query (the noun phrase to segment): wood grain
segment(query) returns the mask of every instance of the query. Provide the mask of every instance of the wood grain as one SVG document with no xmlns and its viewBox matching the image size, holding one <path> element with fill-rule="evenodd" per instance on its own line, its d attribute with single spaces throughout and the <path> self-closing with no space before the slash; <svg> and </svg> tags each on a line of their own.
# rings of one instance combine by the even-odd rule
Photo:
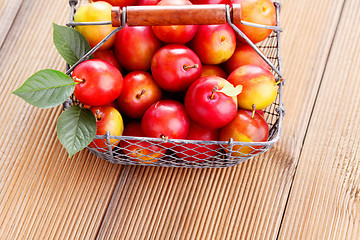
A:
<svg viewBox="0 0 360 240">
<path fill-rule="evenodd" d="M 305 141 L 293 187 L 281 229 L 280 239 L 359 239 L 360 233 L 360 126 L 360 97 L 359 93 L 360 87 L 359 77 L 360 73 L 360 28 L 353 24 L 360 22 L 360 2 L 356 0 L 346 0 L 341 19 L 329 57 Z"/>
<path fill-rule="evenodd" d="M 1 0 L 0 3 L 0 50 L 8 32 L 11 27 L 14 20 L 22 4 L 23 0 Z"/>
<path fill-rule="evenodd" d="M 57 52 L 52 42 L 52 21 L 63 25 L 68 18 L 69 7 L 66 1 L 58 1 L 24 0 L 0 51 L 0 116 L 1 121 L 0 130 L 0 239 L 91 239 L 96 235 L 121 170 L 121 166 L 113 165 L 93 156 L 88 151 L 84 151 L 70 159 L 56 138 L 56 132 L 55 128 L 56 120 L 61 111 L 60 107 L 55 109 L 41 110 L 31 106 L 19 98 L 9 93 L 18 87 L 30 76 L 38 70 L 46 68 L 65 70 L 65 64 Z"/>
<path fill-rule="evenodd" d="M 278 232 L 308 123 L 336 28 L 341 12 L 343 1 L 304 1 L 284 1 L 281 21 L 283 25 L 282 50 L 284 62 L 284 73 L 288 82 L 285 87 L 285 102 L 287 110 L 281 141 L 266 154 L 232 168 L 213 170 L 145 168 L 130 167 L 120 175 L 121 182 L 119 182 L 111 204 L 99 232 L 98 239 L 259 239 L 276 239 Z"/>
<path fill-rule="evenodd" d="M 269 152 L 237 166 L 225 169 L 190 169 L 117 166 L 95 157 L 85 150 L 70 159 L 56 138 L 55 124 L 61 109 L 38 110 L 9 93 L 18 87 L 35 71 L 46 68 L 64 69 L 64 62 L 58 54 L 52 43 L 51 21 L 62 24 L 67 21 L 69 8 L 66 1 L 24 0 L 17 14 L 6 17 L 12 24 L 3 41 L 0 55 L 0 81 L 0 224 L 0 239 L 228 239 L 276 239 L 282 223 L 280 237 L 284 239 L 305 238 L 316 239 L 332 235 L 341 238 L 356 239 L 359 233 L 359 127 L 359 112 L 349 115 L 350 110 L 359 108 L 359 81 L 355 80 L 359 72 L 359 32 L 351 28 L 353 22 L 359 19 L 357 0 L 346 0 L 345 12 L 341 15 L 344 0 L 319 0 L 283 1 L 281 20 L 284 31 L 282 38 L 282 50 L 285 76 L 287 80 L 285 87 L 285 105 L 287 112 L 281 139 Z M 317 104 L 309 128 L 303 152 L 301 150 L 314 103 Z M 298 171 L 289 201 L 286 205 L 298 161 Z M 333 39 L 336 29 L 340 29 L 334 43 Z M 0 2 L 15 7 L 8 0 Z M 322 78 L 323 82 L 317 98 L 318 91 Z M 341 28 L 337 28 L 341 16 Z M 325 143 L 328 147 L 318 148 Z M 346 99 L 341 104 L 338 99 Z M 331 54 L 327 63 L 330 48 Z"/>
</svg>

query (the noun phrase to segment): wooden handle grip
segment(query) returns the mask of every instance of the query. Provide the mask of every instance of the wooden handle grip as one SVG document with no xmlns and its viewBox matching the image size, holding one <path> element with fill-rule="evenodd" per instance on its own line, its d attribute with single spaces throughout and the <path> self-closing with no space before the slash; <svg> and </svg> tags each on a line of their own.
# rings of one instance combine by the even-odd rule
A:
<svg viewBox="0 0 360 240">
<path fill-rule="evenodd" d="M 147 6 L 130 6 L 126 7 L 126 22 L 128 26 L 154 26 L 177 25 L 195 25 L 226 24 L 226 5 L 222 4 L 210 4 L 208 5 L 184 5 L 176 6 L 178 5 L 165 6 L 161 5 Z M 112 7 L 112 24 L 114 27 L 118 27 L 122 25 L 122 10 L 118 7 Z M 240 24 L 241 19 L 240 8 L 240 4 L 233 4 L 230 10 L 230 15 L 231 19 L 234 24 Z"/>
</svg>

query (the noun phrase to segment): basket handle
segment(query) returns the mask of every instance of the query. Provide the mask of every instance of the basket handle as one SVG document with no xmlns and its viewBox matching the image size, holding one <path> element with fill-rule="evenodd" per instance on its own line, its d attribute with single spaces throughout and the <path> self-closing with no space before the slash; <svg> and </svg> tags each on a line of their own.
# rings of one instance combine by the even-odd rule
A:
<svg viewBox="0 0 360 240">
<path fill-rule="evenodd" d="M 226 15 L 227 9 L 227 5 L 223 4 L 211 4 L 207 5 L 170 5 L 136 6 L 130 6 L 124 7 L 121 11 L 120 7 L 112 7 L 112 24 L 114 27 L 118 27 L 122 26 L 122 19 L 126 19 L 127 26 L 154 26 L 177 25 L 196 25 L 225 24 L 227 21 Z M 241 22 L 240 4 L 232 4 L 232 7 L 229 6 L 230 18 L 234 24 L 240 24 Z M 126 16 L 123 18 L 123 14 Z"/>
</svg>

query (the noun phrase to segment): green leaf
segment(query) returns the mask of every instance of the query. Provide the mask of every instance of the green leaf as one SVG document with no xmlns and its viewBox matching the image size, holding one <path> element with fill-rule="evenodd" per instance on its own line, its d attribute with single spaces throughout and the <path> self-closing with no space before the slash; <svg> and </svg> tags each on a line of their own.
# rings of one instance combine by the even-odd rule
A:
<svg viewBox="0 0 360 240">
<path fill-rule="evenodd" d="M 95 137 L 97 129 L 96 120 L 94 114 L 88 109 L 79 107 L 78 105 L 73 105 L 62 113 L 59 117 L 57 121 L 57 136 L 61 143 L 65 148 L 68 152 L 70 157 L 84 148 L 90 144 Z"/>
<path fill-rule="evenodd" d="M 232 97 L 236 96 L 242 92 L 242 85 L 238 85 L 235 87 L 231 84 L 226 84 L 222 89 L 217 92 L 221 92 L 228 96 Z"/>
<path fill-rule="evenodd" d="M 65 60 L 69 65 L 73 65 L 82 57 L 89 51 L 91 50 L 91 48 L 84 36 L 76 30 L 70 27 L 58 25 L 53 22 L 53 39 L 55 46 L 60 54 Z"/>
<path fill-rule="evenodd" d="M 65 74 L 59 71 L 50 69 L 45 69 L 37 72 L 25 81 L 23 85 L 19 88 L 12 92 L 14 94 L 22 98 L 30 104 L 40 108 L 48 108 L 55 107 L 63 103 L 67 99 L 69 98 L 74 91 L 76 82 L 72 78 Z"/>
</svg>

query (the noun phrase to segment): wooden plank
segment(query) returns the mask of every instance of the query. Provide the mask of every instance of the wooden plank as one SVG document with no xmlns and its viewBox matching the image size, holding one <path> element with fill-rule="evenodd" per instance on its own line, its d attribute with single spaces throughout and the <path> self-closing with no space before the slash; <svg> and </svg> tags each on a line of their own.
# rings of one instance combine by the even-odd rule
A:
<svg viewBox="0 0 360 240">
<path fill-rule="evenodd" d="M 343 1 L 327 0 L 316 1 L 305 0 L 301 1 L 284 1 L 281 21 L 285 30 L 282 40 L 282 50 L 284 62 L 284 73 L 288 82 L 285 87 L 285 101 L 287 112 L 281 140 L 271 151 L 259 157 L 228 169 L 185 169 L 141 168 L 131 167 L 120 176 L 121 182 L 119 182 L 103 224 L 98 235 L 98 239 L 263 239 L 276 239 L 278 232 L 308 123 L 334 34 L 339 18 Z"/>
<path fill-rule="evenodd" d="M 313 4 L 310 0 L 293 3 L 284 3 L 283 20 L 285 29 L 283 49 L 287 79 L 294 85 L 287 84 L 285 97 L 288 113 L 281 142 L 269 153 L 233 168 L 222 170 L 196 170 L 129 167 L 119 178 L 126 182 L 119 182 L 112 206 L 97 236 L 107 238 L 146 238 L 159 239 L 187 237 L 197 239 L 214 237 L 231 239 L 250 238 L 274 238 L 277 232 L 305 130 L 316 91 L 339 13 L 338 8 L 342 1 L 320 1 Z M 57 21 L 67 19 L 65 3 L 57 1 L 47 4 L 49 10 L 38 11 L 33 5 L 41 5 L 42 1 L 25 1 L 21 14 L 9 35 L 0 53 L 1 59 L 8 60 L 0 62 L 1 75 L 0 114 L 3 123 L 0 127 L 0 175 L 1 179 L 0 199 L 5 199 L 0 206 L 0 237 L 7 238 L 47 239 L 51 238 L 74 239 L 92 239 L 97 233 L 99 224 L 122 167 L 111 165 L 93 157 L 87 152 L 82 152 L 69 161 L 64 151 L 55 138 L 54 124 L 60 110 L 37 110 L 7 93 L 21 84 L 26 77 L 45 66 L 62 68 L 63 62 L 57 55 L 51 43 L 51 31 L 44 22 L 40 24 L 31 20 L 31 16 L 42 16 L 40 20 Z M 299 102 L 305 95 L 308 101 L 302 106 Z M 304 95 L 298 94 L 298 89 L 304 89 Z M 301 42 L 295 28 L 303 37 Z M 317 27 L 309 28 L 315 21 Z M 294 27 L 293 34 L 288 32 Z M 31 26 L 37 25 L 36 31 Z M 315 66 L 312 70 L 307 66 Z M 23 147 L 19 149 L 19 141 Z M 305 15 L 304 21 L 300 14 Z"/>
<path fill-rule="evenodd" d="M 317 101 L 305 141 L 296 175 L 281 229 L 280 239 L 359 239 L 360 233 L 360 118 L 360 97 L 359 93 L 360 87 L 359 77 L 360 73 L 360 29 L 355 23 L 360 23 L 360 2 L 356 0 L 346 0 L 345 5 L 323 78 Z"/>
<path fill-rule="evenodd" d="M 1 121 L 0 130 L 0 239 L 92 239 L 96 235 L 118 178 L 122 167 L 117 165 L 113 165 L 95 157 L 87 151 L 83 151 L 70 159 L 57 139 L 55 126 L 57 118 L 61 111 L 60 107 L 54 109 L 42 110 L 32 107 L 24 101 L 9 93 L 20 85 L 30 76 L 38 70 L 46 68 L 65 70 L 65 63 L 58 54 L 52 42 L 52 22 L 63 24 L 68 20 L 69 8 L 67 1 L 50 0 L 45 2 L 41 0 L 25 0 L 22 5 L 0 51 L 0 117 Z"/>
<path fill-rule="evenodd" d="M 16 15 L 22 4 L 23 0 L 4 0 L 0 1 L 0 50 L 8 32 L 11 27 Z"/>
</svg>

